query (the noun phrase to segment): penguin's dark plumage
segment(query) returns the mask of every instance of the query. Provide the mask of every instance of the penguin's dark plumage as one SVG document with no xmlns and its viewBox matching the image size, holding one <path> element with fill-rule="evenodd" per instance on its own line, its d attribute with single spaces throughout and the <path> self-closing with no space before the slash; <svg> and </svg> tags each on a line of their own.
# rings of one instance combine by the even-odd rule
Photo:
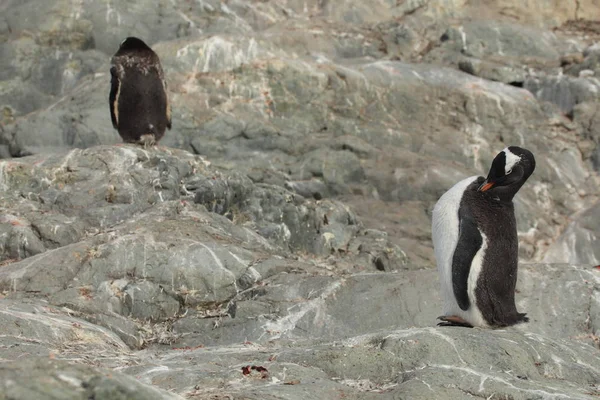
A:
<svg viewBox="0 0 600 400">
<path fill-rule="evenodd" d="M 514 146 L 506 148 L 495 157 L 487 177 L 470 177 L 456 184 L 442 196 L 434 207 L 432 223 L 432 233 L 444 304 L 442 320 L 444 325 L 495 327 L 507 326 L 528 320 L 525 315 L 517 311 L 514 298 L 517 279 L 518 251 L 518 238 L 512 199 L 535 169 L 535 159 L 530 151 Z"/>
<path fill-rule="evenodd" d="M 113 127 L 117 129 L 124 142 L 138 143 L 149 145 L 157 143 L 163 136 L 166 129 L 171 127 L 171 114 L 163 71 L 158 57 L 155 52 L 140 39 L 133 37 L 128 37 L 121 44 L 119 49 L 111 59 L 111 87 L 109 99 L 110 110 Z"/>
</svg>

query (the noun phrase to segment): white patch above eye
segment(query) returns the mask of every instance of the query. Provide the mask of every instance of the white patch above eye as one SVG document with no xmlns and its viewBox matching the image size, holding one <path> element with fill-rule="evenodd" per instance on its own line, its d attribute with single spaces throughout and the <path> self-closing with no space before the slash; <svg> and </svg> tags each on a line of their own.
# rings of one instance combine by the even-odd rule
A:
<svg viewBox="0 0 600 400">
<path fill-rule="evenodd" d="M 505 154 L 506 159 L 505 166 L 505 174 L 507 175 L 511 173 L 513 168 L 521 159 L 521 157 L 511 152 L 508 147 L 503 150 Z"/>
</svg>

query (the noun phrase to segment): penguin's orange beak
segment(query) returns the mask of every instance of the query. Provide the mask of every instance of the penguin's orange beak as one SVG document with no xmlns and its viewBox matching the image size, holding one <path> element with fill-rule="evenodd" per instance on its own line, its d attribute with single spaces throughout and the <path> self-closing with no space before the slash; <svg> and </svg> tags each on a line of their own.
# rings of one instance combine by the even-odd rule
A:
<svg viewBox="0 0 600 400">
<path fill-rule="evenodd" d="M 479 191 L 484 192 L 490 189 L 494 186 L 495 183 L 493 182 L 486 182 L 488 183 L 484 183 L 478 190 Z"/>
</svg>

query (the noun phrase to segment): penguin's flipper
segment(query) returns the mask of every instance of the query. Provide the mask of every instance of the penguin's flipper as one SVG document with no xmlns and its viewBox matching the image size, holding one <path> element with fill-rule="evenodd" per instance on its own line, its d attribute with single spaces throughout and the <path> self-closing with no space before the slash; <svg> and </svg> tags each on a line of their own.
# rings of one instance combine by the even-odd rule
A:
<svg viewBox="0 0 600 400">
<path fill-rule="evenodd" d="M 452 259 L 452 276 L 453 290 L 457 303 L 461 309 L 466 311 L 471 306 L 468 291 L 468 282 L 471 269 L 471 265 L 477 253 L 480 249 L 483 243 L 482 235 L 477 226 L 476 220 L 468 207 L 463 202 L 459 209 L 459 235 L 457 244 Z"/>
<path fill-rule="evenodd" d="M 473 325 L 472 325 L 460 317 L 455 315 L 451 315 L 453 316 L 441 316 L 436 319 L 438 319 L 442 321 L 437 324 L 437 326 L 455 326 L 473 328 Z"/>
<path fill-rule="evenodd" d="M 111 77 L 111 88 L 109 96 L 109 101 L 111 118 L 114 129 L 118 129 L 118 98 L 120 86 L 120 82 L 118 78 L 117 73 L 116 67 L 112 66 L 110 69 Z"/>
</svg>

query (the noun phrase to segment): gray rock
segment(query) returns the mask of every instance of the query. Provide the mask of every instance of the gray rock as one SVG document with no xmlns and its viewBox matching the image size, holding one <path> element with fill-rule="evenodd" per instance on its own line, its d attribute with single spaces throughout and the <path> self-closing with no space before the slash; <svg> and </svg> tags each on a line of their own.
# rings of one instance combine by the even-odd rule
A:
<svg viewBox="0 0 600 400">
<path fill-rule="evenodd" d="M 431 327 L 440 307 L 436 292 L 435 271 L 425 270 L 399 274 L 358 274 L 342 279 L 305 277 L 301 284 L 282 275 L 286 282 L 285 289 L 280 286 L 281 280 L 269 281 L 252 295 L 255 305 L 245 304 L 232 319 L 225 319 L 211 328 L 205 327 L 208 337 L 198 334 L 187 335 L 169 355 L 153 358 L 153 365 L 127 368 L 126 372 L 141 376 L 142 381 L 167 381 L 185 389 L 184 394 L 209 396 L 218 392 L 235 397 L 242 393 L 253 398 L 299 398 L 309 391 L 317 398 L 327 399 L 334 390 L 350 398 L 396 398 L 400 396 L 414 398 L 458 398 L 500 396 L 525 399 L 534 396 L 591 399 L 597 392 L 600 376 L 597 366 L 600 355 L 594 338 L 598 331 L 597 273 L 588 267 L 539 265 L 522 265 L 519 280 L 519 306 L 529 313 L 532 322 L 503 330 L 491 330 Z M 260 318 L 256 321 L 247 320 L 251 312 L 264 313 L 271 309 L 287 309 L 287 314 L 274 319 Z M 229 332 L 239 341 L 228 346 L 211 347 L 215 337 Z M 203 329 L 185 317 L 176 325 L 180 329 Z M 192 363 L 184 372 L 171 372 L 171 366 Z M 291 301 L 291 305 L 277 308 L 276 303 Z M 568 321 L 563 317 L 574 311 L 575 319 Z M 256 371 L 252 366 L 266 368 L 267 372 Z M 424 286 L 425 282 L 434 285 L 429 289 Z"/>
<path fill-rule="evenodd" d="M 154 45 L 165 65 L 173 108 L 173 130 L 168 132 L 162 144 L 200 153 L 221 169 L 243 171 L 253 182 L 284 187 L 306 198 L 323 199 L 342 196 L 349 206 L 365 215 L 364 200 L 380 200 L 402 209 L 422 209 L 412 221 L 414 229 L 398 229 L 388 233 L 390 241 L 404 250 L 412 263 L 424 265 L 432 261 L 431 248 L 425 235 L 431 220 L 426 212 L 443 192 L 461 178 L 476 173 L 485 174 L 494 155 L 508 144 L 519 144 L 531 149 L 543 163 L 548 159 L 565 168 L 575 184 L 568 192 L 562 190 L 557 169 L 547 164 L 537 170 L 532 183 L 521 192 L 526 207 L 520 212 L 519 231 L 533 233 L 522 256 L 528 259 L 542 259 L 546 241 L 554 240 L 556 230 L 565 226 L 569 214 L 588 201 L 579 195 L 579 184 L 587 179 L 589 154 L 578 160 L 579 147 L 566 134 L 550 132 L 558 137 L 549 144 L 544 133 L 558 113 L 549 111 L 525 90 L 485 80 L 439 66 L 370 59 L 380 54 L 348 56 L 333 40 L 346 40 L 339 31 L 315 20 L 313 27 L 323 30 L 323 35 L 298 34 L 291 43 L 283 39 L 289 33 L 310 28 L 303 19 L 288 23 L 268 4 L 259 10 L 275 15 L 265 31 L 245 32 L 242 39 L 239 32 L 225 30 L 210 37 L 194 35 Z M 109 122 L 106 104 L 107 64 L 95 75 L 82 76 L 74 93 L 51 106 L 6 125 L 0 135 L 0 144 L 14 156 L 67 148 L 116 143 L 120 140 Z M 501 33 L 503 50 L 519 55 L 531 46 L 541 55 L 548 46 L 568 47 L 562 39 L 551 35 L 547 42 L 534 40 L 545 32 L 506 24 L 488 26 L 475 22 L 465 25 L 475 38 L 482 31 L 482 40 L 494 40 Z M 362 45 L 375 45 L 378 40 L 372 29 L 352 28 L 352 40 Z M 281 241 L 288 235 L 275 218 L 260 227 L 262 234 Z M 488 58 L 482 62 L 503 63 L 492 59 L 499 49 L 491 51 L 475 46 L 472 54 Z M 226 12 L 212 4 L 202 12 L 202 18 Z M 387 213 L 392 227 L 405 220 L 404 213 Z M 323 243 L 310 244 L 305 239 L 302 246 L 322 255 Z M 224 204 L 213 204 L 197 199 L 210 210 L 216 210 Z M 539 204 L 551 206 L 552 212 L 539 212 Z M 520 80 L 510 74 L 496 79 L 505 81 Z M 417 25 L 407 20 L 407 27 L 418 33 Z M 381 230 L 379 221 L 365 227 Z M 504 64 L 519 69 L 517 61 Z M 588 194 L 598 185 L 592 182 Z"/>
<path fill-rule="evenodd" d="M 578 4 L 565 3 L 558 0 L 535 0 L 527 4 L 520 2 L 496 3 L 470 3 L 466 4 L 450 2 L 427 7 L 424 11 L 424 15 L 436 17 L 440 19 L 449 17 L 482 20 L 482 24 L 486 23 L 490 24 L 497 20 L 502 22 L 507 21 L 520 24 L 526 27 L 547 28 L 552 28 L 564 25 L 569 26 L 573 24 L 592 25 L 597 11 L 591 2 L 582 2 Z M 413 2 L 422 4 L 423 2 Z"/>
<path fill-rule="evenodd" d="M 35 113 L 28 118 L 18 119 L 12 124 L 5 127 L 4 140 L 11 144 L 11 155 L 16 156 L 21 156 L 38 153 L 42 148 L 45 153 L 53 150 L 59 152 L 67 148 L 85 148 L 100 144 L 110 144 L 118 142 L 118 136 L 107 119 L 109 112 L 106 104 L 107 98 L 104 90 L 108 83 L 106 74 L 98 74 L 98 76 L 88 76 L 84 78 L 82 85 L 77 87 L 76 94 L 60 99 L 56 104 Z M 93 103 L 106 105 L 104 107 L 92 108 L 88 106 Z M 37 132 L 43 132 L 42 136 Z"/>
<path fill-rule="evenodd" d="M 348 192 L 347 187 L 351 184 L 360 184 L 364 180 L 365 175 L 359 159 L 353 152 L 345 150 L 339 151 L 325 151 L 317 150 L 307 154 L 305 159 L 303 160 L 304 168 L 301 167 L 301 173 L 308 174 L 300 178 L 322 177 L 325 185 L 335 193 L 343 193 Z"/>
<path fill-rule="evenodd" d="M 401 248 L 390 241 L 387 233 L 371 229 L 361 232 L 364 237 L 359 237 L 358 240 L 354 240 L 350 245 L 350 251 L 359 256 L 359 264 L 365 265 L 374 265 L 378 271 L 396 271 L 407 267 L 410 263 L 408 256 Z"/>
<path fill-rule="evenodd" d="M 587 73 L 597 77 L 600 75 L 600 51 L 597 47 L 591 46 L 584 53 L 585 58 L 582 60 L 576 60 L 581 62 L 575 62 L 565 68 L 565 73 L 577 77 Z"/>
<path fill-rule="evenodd" d="M 483 21 L 473 21 L 456 27 L 450 27 L 443 36 L 441 40 L 451 42 L 454 47 L 466 55 L 481 59 L 493 55 L 500 55 L 508 57 L 528 57 L 552 60 L 558 60 L 559 56 L 557 49 L 559 40 L 554 34 L 537 30 L 520 25 Z"/>
<path fill-rule="evenodd" d="M 398 396 L 464 398 L 471 392 L 484 397 L 495 395 L 528 398 L 533 395 L 588 399 L 597 392 L 600 376 L 597 366 L 600 355 L 595 339 L 599 331 L 598 273 L 586 266 L 534 264 L 521 266 L 517 294 L 519 306 L 532 319 L 529 323 L 502 330 L 491 330 L 432 327 L 440 307 L 434 270 L 423 270 L 398 273 L 362 273 L 339 277 L 319 274 L 308 264 L 295 263 L 296 272 L 282 262 L 255 263 L 255 274 L 263 274 L 265 278 L 237 297 L 227 316 L 200 319 L 187 316 L 174 323 L 173 330 L 180 337 L 167 348 L 159 345 L 134 353 L 126 351 L 115 336 L 86 322 L 67 316 L 64 310 L 49 306 L 24 306 L 12 300 L 0 300 L 5 317 L 28 321 L 28 325 L 5 322 L 15 330 L 11 349 L 28 344 L 30 353 L 44 355 L 48 348 L 61 350 L 54 353 L 56 359 L 73 359 L 80 344 L 86 346 L 86 356 L 76 361 L 104 366 L 121 365 L 120 372 L 135 376 L 140 384 L 154 384 L 184 396 L 245 395 L 251 398 L 299 398 L 309 391 L 318 399 L 330 398 L 332 393 L 342 393 L 349 398 L 394 398 Z M 51 369 L 42 363 L 35 373 L 44 376 L 51 370 L 67 376 L 74 370 L 98 374 L 87 367 L 63 363 L 57 360 Z M 0 373 L 1 379 L 15 379 L 11 368 Z M 23 355 L 20 351 L 6 353 L 9 359 Z M 40 327 L 62 333 L 48 336 Z M 120 385 L 124 376 L 114 374 Z M 36 385 L 32 383 L 19 386 L 28 389 Z"/>
<path fill-rule="evenodd" d="M 25 36 L 18 40 L 10 41 L 1 45 L 1 52 L 3 62 L 0 66 L 0 106 L 10 109 L 12 119 L 49 106 L 71 92 L 77 85 L 83 77 L 93 74 L 107 61 L 106 56 L 100 52 L 95 50 L 67 47 L 46 36 L 35 38 Z M 41 43 L 42 40 L 50 40 L 52 47 L 45 43 Z M 9 119 L 5 122 L 13 122 Z"/>
<path fill-rule="evenodd" d="M 89 20 L 81 17 L 82 5 L 73 8 L 67 7 L 68 2 L 61 0 L 52 0 L 39 5 L 33 1 L 11 2 L 5 10 L 6 19 L 12 32 L 18 34 L 27 33 L 42 45 L 74 49 L 85 49 L 93 47 L 92 26 Z M 59 28 L 53 24 L 58 20 L 69 20 L 68 24 L 64 24 Z"/>
<path fill-rule="evenodd" d="M 555 104 L 566 114 L 571 114 L 574 107 L 578 104 L 589 101 L 598 101 L 598 91 L 600 87 L 600 83 L 593 79 L 579 78 L 564 75 L 558 77 L 554 76 L 528 77 L 524 82 L 523 87 L 530 91 L 541 101 L 547 101 Z"/>
<path fill-rule="evenodd" d="M 597 102 L 586 102 L 577 105 L 573 109 L 573 119 L 582 127 L 580 135 L 578 138 L 578 144 L 584 158 L 590 159 L 596 171 L 600 171 L 600 131 L 598 122 L 600 122 L 598 111 L 599 103 Z"/>
<path fill-rule="evenodd" d="M 596 220 L 600 215 L 600 204 L 594 204 L 594 205 L 582 211 L 574 216 L 572 221 L 553 244 L 549 248 L 544 257 L 551 262 L 578 263 L 583 263 L 596 265 L 600 265 L 600 250 L 596 244 L 600 233 Z"/>
<path fill-rule="evenodd" d="M 64 215 L 50 212 L 32 212 L 27 220 L 22 219 L 15 215 L 3 214 L 0 218 L 0 228 L 2 232 L 0 244 L 4 251 L 0 259 L 22 259 L 43 252 L 48 249 L 57 248 L 77 241 L 84 236 L 84 224 L 74 218 L 69 218 Z"/>
<path fill-rule="evenodd" d="M 425 54 L 424 60 L 431 62 L 453 66 L 473 75 L 492 80 L 522 86 L 529 69 L 542 69 L 556 72 L 560 64 L 559 60 L 562 54 L 579 50 L 584 45 L 574 40 L 565 40 L 551 31 L 523 25 L 498 21 L 480 20 L 472 20 L 454 24 L 440 35 L 438 44 Z"/>
<path fill-rule="evenodd" d="M 504 65 L 500 64 L 473 58 L 464 58 L 458 62 L 458 68 L 464 72 L 486 79 L 516 85 L 522 85 L 526 78 L 527 74 L 525 68 L 518 66 Z"/>
<path fill-rule="evenodd" d="M 0 89 L 0 103 L 3 111 L 2 122 L 8 124 L 13 123 L 16 117 L 35 111 L 49 104 L 52 98 L 41 91 L 29 82 L 25 83 L 19 79 L 12 79 L 14 80 L 2 82 Z"/>
<path fill-rule="evenodd" d="M 598 271 L 591 265 L 554 264 L 597 262 L 598 149 L 596 79 L 597 4 L 551 0 L 489 2 L 373 1 L 171 1 L 91 2 L 52 0 L 40 3 L 7 0 L 0 3 L 0 158 L 16 158 L 0 161 L 0 321 L 6 334 L 0 338 L 0 382 L 14 396 L 31 397 L 26 390 L 55 390 L 65 397 L 115 397 L 114 389 L 124 397 L 166 398 L 156 387 L 189 398 L 223 399 L 528 398 L 593 398 L 600 393 Z M 526 147 L 536 154 L 537 171 L 515 199 L 522 260 L 548 263 L 520 265 L 517 304 L 531 322 L 501 331 L 434 327 L 441 308 L 431 243 L 430 210 L 441 194 L 463 177 L 485 173 L 499 149 L 514 144 Z M 156 149 L 122 145 L 108 118 L 108 58 L 129 34 L 141 37 L 159 53 L 166 73 L 174 125 Z M 52 360 L 33 368 L 39 357 Z"/>
<path fill-rule="evenodd" d="M 121 361 L 134 359 L 127 346 L 113 333 L 106 329 L 76 317 L 77 313 L 72 310 L 53 306 L 42 300 L 31 301 L 26 299 L 11 300 L 7 299 L 0 299 L 0 317 L 3 327 L 3 335 L 0 341 L 2 345 L 3 362 L 28 356 L 38 358 L 61 357 L 97 365 L 99 363 L 112 367 L 119 366 Z"/>
<path fill-rule="evenodd" d="M 42 397 L 48 399 L 87 399 L 92 398 L 100 400 L 121 399 L 140 400 L 144 399 L 169 400 L 181 399 L 182 397 L 154 387 L 140 383 L 134 378 L 115 371 L 92 368 L 88 366 L 80 365 L 44 358 L 32 358 L 18 364 L 0 363 L 0 387 L 2 391 L 2 398 L 23 400 Z"/>
<path fill-rule="evenodd" d="M 131 346 L 146 346 L 149 340 L 122 316 L 139 321 L 167 322 L 193 309 L 203 312 L 217 312 L 241 291 L 261 279 L 264 273 L 251 267 L 252 260 L 271 257 L 291 251 L 342 255 L 367 254 L 374 259 L 365 266 L 374 269 L 383 262 L 393 265 L 403 252 L 384 240 L 376 247 L 357 234 L 361 229 L 353 213 L 339 202 L 329 200 L 313 203 L 282 188 L 263 184 L 255 185 L 248 178 L 237 175 L 226 176 L 208 167 L 200 157 L 184 152 L 160 148 L 145 150 L 137 146 L 127 145 L 76 150 L 62 155 L 38 156 L 3 162 L 3 190 L 11 195 L 2 206 L 9 211 L 0 220 L 4 266 L 0 272 L 0 287 L 12 296 L 19 297 L 22 292 L 46 296 L 52 304 L 68 307 L 84 314 L 97 315 L 92 320 L 104 326 L 117 325 L 116 333 Z"/>
<path fill-rule="evenodd" d="M 326 184 L 320 179 L 316 178 L 311 179 L 290 181 L 285 182 L 285 187 L 290 190 L 297 193 L 302 196 L 308 198 L 313 198 L 316 200 L 320 200 L 325 197 L 329 197 L 330 193 L 328 188 Z"/>
</svg>

